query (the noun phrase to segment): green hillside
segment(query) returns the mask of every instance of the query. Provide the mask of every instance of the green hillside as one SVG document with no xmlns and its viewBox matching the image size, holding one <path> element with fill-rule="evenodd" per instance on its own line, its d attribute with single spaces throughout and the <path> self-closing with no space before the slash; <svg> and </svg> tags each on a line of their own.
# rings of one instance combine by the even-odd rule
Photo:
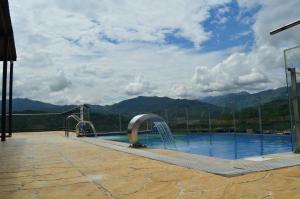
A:
<svg viewBox="0 0 300 199">
<path fill-rule="evenodd" d="M 120 127 L 119 114 L 121 115 L 122 131 L 126 130 L 129 120 L 134 116 L 141 113 L 155 113 L 160 115 L 166 120 L 173 131 L 208 131 L 210 127 L 209 124 L 209 112 L 211 120 L 211 130 L 216 131 L 233 131 L 234 127 L 233 122 L 233 109 L 224 108 L 195 100 L 175 99 L 164 97 L 138 97 L 132 99 L 126 100 L 116 104 L 108 106 L 91 105 L 90 114 L 90 119 L 94 124 L 97 130 L 101 132 L 111 132 L 119 131 Z M 64 128 L 64 119 L 62 115 L 32 115 L 39 113 L 62 112 L 75 106 L 58 106 L 26 99 L 24 103 L 22 99 L 15 100 L 15 105 L 20 111 L 13 112 L 26 115 L 14 115 L 13 120 L 14 131 L 21 131 L 60 130 Z M 290 127 L 289 112 L 287 100 L 276 100 L 261 105 L 262 121 L 263 130 L 268 131 L 279 131 L 288 130 Z M 246 131 L 247 129 L 259 130 L 258 110 L 258 106 L 254 106 L 235 111 L 236 129 L 239 131 Z M 22 108 L 21 104 L 26 104 L 25 108 Z M 45 110 L 36 110 L 40 108 Z M 32 110 L 27 110 L 31 108 Z"/>
<path fill-rule="evenodd" d="M 268 90 L 256 93 L 251 94 L 247 92 L 233 93 L 225 95 L 218 96 L 214 96 L 206 97 L 199 100 L 201 101 L 213 104 L 217 106 L 226 107 L 233 107 L 236 109 L 241 109 L 254 106 L 261 103 L 262 104 L 278 100 L 282 100 L 287 99 L 287 88 L 285 87 L 281 87 L 281 88 L 270 90 Z M 298 87 L 300 93 L 300 84 Z"/>
<path fill-rule="evenodd" d="M 221 115 L 221 114 L 224 109 L 214 105 L 207 103 L 201 102 L 196 100 L 178 99 L 174 99 L 166 97 L 138 97 L 132 99 L 126 100 L 116 104 L 109 106 L 105 106 L 105 109 L 112 113 L 119 113 L 124 114 L 128 116 L 132 116 L 143 113 L 155 113 L 160 115 L 164 117 L 168 117 L 169 119 L 174 117 L 178 118 L 182 117 L 186 117 L 186 111 L 190 118 L 207 118 L 209 110 L 213 116 L 217 116 Z"/>
</svg>

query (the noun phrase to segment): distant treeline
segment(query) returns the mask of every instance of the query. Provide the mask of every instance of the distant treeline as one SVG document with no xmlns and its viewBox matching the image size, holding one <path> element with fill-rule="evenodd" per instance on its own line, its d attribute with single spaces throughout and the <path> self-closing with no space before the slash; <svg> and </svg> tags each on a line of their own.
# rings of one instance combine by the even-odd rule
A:
<svg viewBox="0 0 300 199">
<path fill-rule="evenodd" d="M 214 110 L 211 113 L 202 111 L 201 117 L 197 114 L 197 110 L 181 107 L 177 109 L 167 110 L 163 110 L 152 112 L 162 116 L 168 123 L 173 132 L 180 131 L 193 131 L 198 132 L 210 130 L 209 121 L 209 116 L 210 114 L 211 131 L 229 132 L 234 130 L 234 123 L 233 119 L 235 115 L 235 123 L 236 131 L 242 132 L 249 131 L 259 131 L 259 120 L 258 107 L 256 106 L 236 111 L 228 108 L 221 112 Z M 17 132 L 32 131 L 64 130 L 65 120 L 64 116 L 59 114 L 55 115 L 33 115 L 39 113 L 44 113 L 37 111 L 24 111 L 18 113 L 26 115 L 13 115 L 13 131 Z M 291 125 L 290 122 L 289 108 L 287 100 L 280 100 L 261 105 L 261 111 L 262 129 L 266 132 L 273 132 L 290 130 Z M 91 110 L 88 119 L 92 121 L 95 127 L 98 132 L 119 132 L 121 123 L 121 130 L 126 131 L 128 123 L 132 117 L 138 113 L 132 113 L 128 114 L 122 113 L 120 117 L 119 114 L 114 114 L 96 113 Z M 72 122 L 70 123 L 75 127 L 76 123 Z"/>
</svg>

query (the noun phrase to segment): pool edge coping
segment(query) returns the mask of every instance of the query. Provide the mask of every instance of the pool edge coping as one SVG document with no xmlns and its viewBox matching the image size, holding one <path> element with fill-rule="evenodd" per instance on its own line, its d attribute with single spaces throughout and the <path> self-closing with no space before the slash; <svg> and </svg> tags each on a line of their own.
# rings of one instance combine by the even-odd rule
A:
<svg viewBox="0 0 300 199">
<path fill-rule="evenodd" d="M 268 157 L 277 156 L 273 158 L 261 161 L 254 161 L 242 159 L 234 160 L 230 160 L 200 155 L 186 153 L 182 152 L 172 151 L 176 156 L 169 154 L 163 154 L 150 148 L 144 149 L 134 149 L 127 146 L 129 145 L 121 142 L 104 140 L 96 140 L 92 138 L 74 138 L 73 139 L 91 144 L 98 146 L 112 149 L 118 151 L 123 152 L 158 161 L 191 169 L 202 171 L 219 175 L 227 177 L 232 177 L 252 173 L 284 168 L 296 166 L 300 166 L 300 154 L 295 154 L 290 152 L 267 155 L 264 155 L 264 157 Z M 161 151 L 166 151 L 168 150 L 158 149 Z"/>
</svg>

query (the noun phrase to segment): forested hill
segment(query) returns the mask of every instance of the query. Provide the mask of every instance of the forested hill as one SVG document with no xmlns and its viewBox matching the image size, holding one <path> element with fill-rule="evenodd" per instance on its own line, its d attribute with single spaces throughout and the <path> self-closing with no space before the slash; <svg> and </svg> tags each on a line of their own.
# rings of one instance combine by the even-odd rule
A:
<svg viewBox="0 0 300 199">
<path fill-rule="evenodd" d="M 208 111 L 213 115 L 219 115 L 224 109 L 211 104 L 202 102 L 195 100 L 179 99 L 175 99 L 164 97 L 139 97 L 130 99 L 111 105 L 102 106 L 100 105 L 90 105 L 91 108 L 90 111 L 93 112 L 105 114 L 118 114 L 120 113 L 126 115 L 131 116 L 142 113 L 156 113 L 162 115 L 168 114 L 169 115 L 180 116 L 185 117 L 187 111 L 190 117 L 207 117 Z M 14 99 L 13 104 L 14 112 L 38 111 L 45 112 L 62 112 L 72 108 L 77 105 L 56 105 L 28 99 Z"/>
<path fill-rule="evenodd" d="M 280 87 L 282 88 L 267 90 L 260 92 L 251 94 L 247 92 L 233 93 L 225 95 L 217 96 L 211 96 L 200 99 L 200 101 L 201 101 L 213 104 L 217 106 L 226 107 L 233 107 L 236 109 L 241 109 L 249 107 L 255 106 L 258 104 L 263 104 L 278 100 L 282 100 L 287 99 L 287 88 L 285 87 Z M 298 87 L 299 91 L 297 92 L 300 93 L 300 84 Z"/>
</svg>

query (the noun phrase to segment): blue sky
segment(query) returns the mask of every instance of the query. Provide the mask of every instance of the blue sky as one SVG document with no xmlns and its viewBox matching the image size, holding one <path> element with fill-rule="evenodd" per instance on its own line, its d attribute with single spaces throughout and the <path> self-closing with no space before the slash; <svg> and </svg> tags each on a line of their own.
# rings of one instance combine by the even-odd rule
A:
<svg viewBox="0 0 300 199">
<path fill-rule="evenodd" d="M 200 99 L 209 95 L 220 95 L 228 93 L 245 91 L 254 92 L 284 86 L 285 79 L 283 68 L 282 50 L 286 48 L 300 43 L 299 35 L 300 31 L 299 27 L 273 37 L 269 36 L 269 31 L 280 25 L 300 18 L 299 8 L 300 4 L 299 0 L 291 0 L 284 3 L 280 0 L 163 0 L 90 0 L 83 5 L 81 0 L 26 0 L 22 1 L 11 0 L 10 4 L 18 54 L 15 87 L 16 97 L 24 97 L 59 104 L 89 103 L 98 104 L 109 104 L 138 96 L 166 96 L 174 98 Z"/>
<path fill-rule="evenodd" d="M 248 10 L 241 10 L 241 9 L 236 1 L 231 1 L 230 3 L 210 9 L 209 12 L 210 17 L 199 25 L 204 27 L 205 31 L 209 32 L 211 34 L 209 39 L 202 44 L 201 48 L 201 52 L 205 52 L 223 50 L 239 46 L 242 46 L 244 51 L 250 51 L 255 41 L 254 38 L 254 33 L 252 29 L 252 26 L 255 22 L 253 18 L 258 12 L 261 7 L 258 5 Z M 180 37 L 175 34 L 181 30 L 176 30 L 172 33 L 167 33 L 165 39 L 167 44 L 171 44 L 176 45 L 182 48 L 195 48 L 194 43 L 186 38 Z"/>
<path fill-rule="evenodd" d="M 220 14 L 220 10 L 224 9 L 224 7 L 220 7 L 214 8 L 210 10 L 210 18 L 203 23 L 204 28 L 212 34 L 211 38 L 203 44 L 203 50 L 206 51 L 225 50 L 223 49 L 231 48 L 237 46 L 244 46 L 246 50 L 250 50 L 254 42 L 254 33 L 252 29 L 252 26 L 254 22 L 253 17 L 256 15 L 260 8 L 258 6 L 252 9 L 246 11 L 242 11 L 236 1 L 233 1 L 227 5 L 228 10 L 224 14 Z M 224 22 L 221 20 L 224 19 Z"/>
</svg>

